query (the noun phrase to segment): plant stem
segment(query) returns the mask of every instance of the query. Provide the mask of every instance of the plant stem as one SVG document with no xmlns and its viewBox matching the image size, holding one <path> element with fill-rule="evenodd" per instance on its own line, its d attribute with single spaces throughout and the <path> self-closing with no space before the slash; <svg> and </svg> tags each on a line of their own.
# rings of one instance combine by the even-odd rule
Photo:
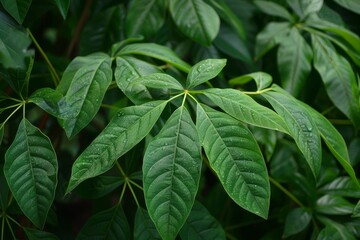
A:
<svg viewBox="0 0 360 240">
<path fill-rule="evenodd" d="M 116 162 L 115 162 L 117 167 L 121 174 L 124 178 L 125 182 L 127 178 L 128 178 L 124 171 L 123 170 L 121 166 L 118 162 L 117 160 Z"/>
<path fill-rule="evenodd" d="M 123 187 L 119 200 L 118 204 L 120 204 L 123 198 L 126 188 L 127 184 L 126 185 L 126 181 L 123 186 Z"/>
<path fill-rule="evenodd" d="M 295 196 L 286 189 L 278 182 L 276 180 L 269 176 L 269 178 L 270 182 L 285 194 L 298 205 L 303 208 L 305 208 L 305 205 L 300 202 Z"/>
<path fill-rule="evenodd" d="M 5 228 L 4 230 L 5 224 L 5 216 L 3 215 L 1 216 L 2 220 L 2 222 L 1 231 L 2 229 L 1 234 L 1 240 L 4 240 L 4 232 Z"/>
<path fill-rule="evenodd" d="M 14 240 L 16 240 L 16 237 L 14 233 L 10 223 L 8 219 L 8 217 L 6 217 L 6 221 L 12 236 Z"/>
<path fill-rule="evenodd" d="M 128 181 L 126 182 L 132 194 L 136 204 L 139 209 L 140 207 L 140 205 L 137 199 L 135 192 L 134 192 L 130 182 Z"/>
<path fill-rule="evenodd" d="M 60 81 L 60 79 L 55 69 L 45 53 L 35 38 L 32 34 L 30 30 L 30 29 L 26 28 L 28 29 L 26 29 L 29 34 L 30 37 L 41 54 L 46 62 L 48 66 L 50 73 L 52 76 L 53 82 L 56 87 Z"/>
<path fill-rule="evenodd" d="M 130 181 L 128 182 L 132 184 L 141 190 L 143 190 L 143 187 L 138 184 L 132 180 L 131 179 L 127 180 Z"/>
</svg>

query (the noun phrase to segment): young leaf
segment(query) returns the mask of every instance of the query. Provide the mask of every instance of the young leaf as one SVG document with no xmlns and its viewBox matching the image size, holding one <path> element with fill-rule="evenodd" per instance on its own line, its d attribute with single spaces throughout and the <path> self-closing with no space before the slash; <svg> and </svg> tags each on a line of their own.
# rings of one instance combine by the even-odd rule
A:
<svg viewBox="0 0 360 240">
<path fill-rule="evenodd" d="M 152 43 L 135 43 L 126 46 L 119 51 L 118 54 L 120 56 L 131 54 L 134 54 L 143 55 L 155 58 L 164 61 L 185 72 L 189 72 L 190 68 L 191 68 L 187 63 L 183 61 L 170 49 L 164 46 Z"/>
<path fill-rule="evenodd" d="M 261 11 L 267 14 L 274 16 L 283 18 L 290 21 L 292 20 L 292 17 L 290 13 L 282 6 L 274 2 L 268 1 L 263 1 L 257 0 L 253 3 L 255 3 L 255 5 L 259 7 Z"/>
<path fill-rule="evenodd" d="M 180 232 L 181 239 L 183 240 L 206 239 L 226 240 L 225 232 L 220 224 L 208 211 L 201 203 L 195 201 L 193 207 L 189 216 Z"/>
<path fill-rule="evenodd" d="M 24 228 L 25 233 L 29 240 L 58 240 L 59 238 L 55 235 L 51 233 L 31 228 Z"/>
<path fill-rule="evenodd" d="M 221 183 L 228 194 L 239 206 L 261 217 L 266 219 L 268 215 L 270 195 L 270 190 L 269 181 L 264 159 L 256 142 L 250 131 L 242 124 L 228 115 L 214 110 L 208 107 L 198 104 L 197 107 L 197 115 L 196 126 L 200 138 L 211 167 L 216 173 L 219 178 Z"/>
<path fill-rule="evenodd" d="M 270 86 L 272 82 L 272 76 L 264 72 L 255 72 L 248 74 L 233 78 L 234 79 L 229 80 L 229 84 L 233 86 L 234 85 L 239 85 L 247 83 L 252 80 L 254 80 L 256 84 L 257 88 L 258 91 L 262 90 Z"/>
<path fill-rule="evenodd" d="M 227 113 L 233 117 L 243 122 L 260 127 L 265 128 L 277 130 L 286 133 L 288 132 L 285 125 L 283 120 L 273 111 L 259 104 L 250 97 L 240 91 L 232 89 L 219 89 L 213 88 L 202 91 L 202 93 L 206 96 Z"/>
<path fill-rule="evenodd" d="M 156 240 L 161 240 L 161 238 L 158 232 L 157 231 L 155 226 L 146 210 L 142 209 L 143 208 L 138 208 L 136 212 L 135 218 L 134 229 L 134 239 L 139 240 L 149 240 L 147 239 Z"/>
<path fill-rule="evenodd" d="M 350 214 L 352 213 L 355 206 L 351 203 L 343 198 L 339 196 L 333 195 L 325 195 L 323 196 L 317 200 L 316 205 L 316 212 L 324 214 L 333 215 L 345 215 Z"/>
<path fill-rule="evenodd" d="M 357 0 L 333 0 L 337 3 L 343 7 L 347 9 L 356 13 L 360 14 L 360 2 Z"/>
<path fill-rule="evenodd" d="M 224 59 L 208 59 L 201 61 L 192 67 L 189 72 L 187 77 L 186 88 L 189 89 L 193 88 L 217 76 L 220 72 L 225 66 L 226 64 L 226 60 Z"/>
<path fill-rule="evenodd" d="M 334 103 L 337 108 L 350 118 L 354 125 L 357 126 L 360 122 L 360 113 L 359 92 L 355 75 L 349 62 L 343 57 L 337 54 L 331 44 L 326 40 L 312 34 L 312 41 L 314 52 L 314 66 L 319 73 L 325 85 L 326 90 L 330 98 Z"/>
<path fill-rule="evenodd" d="M 20 124 L 15 138 L 13 142 L 6 152 L 5 157 L 4 171 L 6 179 L 13 195 L 24 214 L 39 228 L 43 227 L 49 210 L 54 199 L 57 182 L 57 174 L 58 166 L 55 152 L 50 141 L 47 136 L 42 133 L 39 129 L 35 127 L 27 120 L 23 119 Z"/>
<path fill-rule="evenodd" d="M 200 141 L 196 132 L 196 128 L 186 108 L 182 105 L 169 118 L 160 132 L 149 144 L 146 150 L 143 162 L 143 180 L 145 200 L 149 214 L 163 239 L 174 239 L 185 222 L 192 208 L 198 188 L 199 184 L 201 169 L 201 148 Z"/>
<path fill-rule="evenodd" d="M 282 86 L 289 92 L 294 96 L 298 96 L 302 89 L 312 68 L 311 63 L 313 57 L 313 53 L 311 48 L 300 34 L 298 29 L 294 27 L 290 31 L 287 39 L 281 42 L 278 50 L 277 55 L 278 68 L 281 76 Z"/>
<path fill-rule="evenodd" d="M 20 24 L 22 24 L 26 16 L 32 2 L 32 0 L 0 0 L 1 3 L 5 10 Z"/>
<path fill-rule="evenodd" d="M 167 4 L 165 0 L 149 0 L 146 4 L 141 0 L 134 0 L 130 2 L 129 7 L 128 13 L 126 19 L 126 34 L 128 37 L 140 34 L 146 37 L 149 37 L 156 33 L 163 25 L 164 23 Z"/>
<path fill-rule="evenodd" d="M 312 218 L 312 213 L 307 210 L 303 208 L 296 208 L 288 213 L 286 219 L 284 231 L 283 236 L 285 238 L 299 233 L 303 231 L 309 224 Z M 296 224 L 293 223 L 297 222 L 296 223 Z"/>
<path fill-rule="evenodd" d="M 176 79 L 171 76 L 167 74 L 161 73 L 154 73 L 152 74 L 146 75 L 138 78 L 131 82 L 130 85 L 139 85 L 139 84 L 152 88 L 161 89 L 166 88 L 180 90 L 184 90 L 184 88 Z"/>
<path fill-rule="evenodd" d="M 220 25 L 220 21 L 219 17 L 213 8 L 206 3 L 202 0 L 190 0 L 186 1 L 180 0 L 169 0 L 169 6 L 171 15 L 176 24 L 182 32 L 185 35 L 195 41 L 203 45 L 210 45 L 215 38 L 218 33 Z"/>
<path fill-rule="evenodd" d="M 54 0 L 63 18 L 66 19 L 67 13 L 69 8 L 70 2 L 70 0 Z"/>
<path fill-rule="evenodd" d="M 269 91 L 264 93 L 263 95 L 269 102 L 273 107 L 278 114 L 282 117 L 286 125 L 290 135 L 293 137 L 296 143 L 300 150 L 303 154 L 315 178 L 318 176 L 320 170 L 321 164 L 321 142 L 320 135 L 318 131 L 317 126 L 311 116 L 305 108 L 293 97 L 284 91 L 279 88 L 281 87 L 273 86 L 274 91 Z"/>
<path fill-rule="evenodd" d="M 256 36 L 255 53 L 255 60 L 258 60 L 270 50 L 280 43 L 284 37 L 286 37 L 287 33 L 289 30 L 291 25 L 287 22 L 270 22 L 270 23 L 266 25 L 264 29 Z"/>
<path fill-rule="evenodd" d="M 141 84 L 131 84 L 135 79 L 151 74 L 161 72 L 160 69 L 150 64 L 140 60 L 130 57 L 123 56 L 125 57 L 116 57 L 115 80 L 117 85 L 132 102 L 136 104 L 141 104 L 146 102 L 152 99 L 151 94 L 145 86 Z"/>
<path fill-rule="evenodd" d="M 342 136 L 330 122 L 322 115 L 307 105 L 306 104 L 302 104 L 306 109 L 311 116 L 314 121 L 321 136 L 325 143 L 328 147 L 331 152 L 349 175 L 358 188 L 360 188 L 360 184 L 356 177 L 355 172 L 351 164 L 348 151 L 347 146 Z"/>
<path fill-rule="evenodd" d="M 99 175 L 109 170 L 117 159 L 128 151 L 143 139 L 150 131 L 162 112 L 167 102 L 165 101 L 154 101 L 142 105 L 129 107 L 120 110 L 117 115 L 114 116 L 108 125 L 98 136 L 82 153 L 76 160 L 73 165 L 72 168 L 71 178 L 68 185 L 67 194 L 71 191 L 78 185 L 85 180 Z"/>
<path fill-rule="evenodd" d="M 70 118 L 75 117 L 75 114 L 65 100 L 63 95 L 58 91 L 50 88 L 40 88 L 31 95 L 29 99 L 29 102 L 33 102 L 45 111 L 54 116 L 61 119 L 66 118 Z"/>
<path fill-rule="evenodd" d="M 79 233 L 76 239 L 79 240 L 86 239 L 84 240 L 93 239 L 106 239 L 111 240 L 126 239 L 130 239 L 131 237 L 130 231 L 130 227 L 122 208 L 118 204 L 116 206 L 96 214 L 89 219 Z"/>
<path fill-rule="evenodd" d="M 99 109 L 106 91 L 111 82 L 112 77 L 111 60 L 106 54 L 103 54 L 103 58 L 95 58 L 90 60 L 87 65 L 82 66 L 75 74 L 65 96 L 65 100 L 69 105 L 76 116 L 77 117 L 64 119 L 62 125 L 68 137 L 71 138 L 81 131 L 93 118 L 95 116 Z"/>
</svg>

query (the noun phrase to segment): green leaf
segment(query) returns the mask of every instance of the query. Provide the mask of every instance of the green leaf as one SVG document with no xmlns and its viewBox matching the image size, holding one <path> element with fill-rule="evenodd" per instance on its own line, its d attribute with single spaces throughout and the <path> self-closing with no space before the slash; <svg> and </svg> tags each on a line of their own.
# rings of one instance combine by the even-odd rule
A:
<svg viewBox="0 0 360 240">
<path fill-rule="evenodd" d="M 169 3 L 170 12 L 174 21 L 181 31 L 185 35 L 195 41 L 203 45 L 210 45 L 215 38 L 218 33 L 220 25 L 220 21 L 219 17 L 213 8 L 206 3 L 202 0 L 190 0 L 186 1 L 180 0 L 170 0 Z"/>
<path fill-rule="evenodd" d="M 359 91 L 356 78 L 350 63 L 342 56 L 336 53 L 331 43 L 319 37 L 312 35 L 312 41 L 314 52 L 314 66 L 319 73 L 325 85 L 326 90 L 330 98 L 338 109 L 344 113 L 348 117 L 349 117 L 356 127 L 360 122 L 360 114 Z"/>
<path fill-rule="evenodd" d="M 270 86 L 272 82 L 272 76 L 267 73 L 263 72 L 255 72 L 248 74 L 233 78 L 229 80 L 229 84 L 233 86 L 236 85 L 240 85 L 245 84 L 252 80 L 254 80 L 256 84 L 257 88 L 258 91 L 262 90 Z"/>
<path fill-rule="evenodd" d="M 287 22 L 270 22 L 270 23 L 266 25 L 264 29 L 256 36 L 255 51 L 255 60 L 259 59 L 269 51 L 277 45 L 286 37 L 291 25 Z"/>
<path fill-rule="evenodd" d="M 81 33 L 80 41 L 79 45 L 80 49 L 80 55 L 86 55 L 94 52 L 107 51 L 111 48 L 112 45 L 122 39 L 123 24 L 124 20 L 123 17 L 125 14 L 125 10 L 123 5 L 119 4 L 119 5 L 103 10 L 87 21 L 85 26 Z"/>
<path fill-rule="evenodd" d="M 263 95 L 269 102 L 275 110 L 283 119 L 291 136 L 293 137 L 297 145 L 304 156 L 315 178 L 318 176 L 320 170 L 322 157 L 320 135 L 316 124 L 307 110 L 293 97 L 279 87 L 275 85 L 272 88 L 276 91 L 266 91 Z"/>
<path fill-rule="evenodd" d="M 220 224 L 209 212 L 202 204 L 196 201 L 186 222 L 180 232 L 181 239 L 183 240 L 210 239 L 225 240 L 226 238 L 224 230 Z"/>
<path fill-rule="evenodd" d="M 156 240 L 161 240 L 161 238 L 158 232 L 157 231 L 155 226 L 146 210 L 142 209 L 143 208 L 138 208 L 136 212 L 135 218 L 134 229 L 134 239 L 139 240 L 149 240 L 147 239 Z"/>
<path fill-rule="evenodd" d="M 354 198 L 360 198 L 360 189 L 358 185 L 356 185 L 352 179 L 348 177 L 339 177 L 327 184 L 318 189 L 319 192 L 322 193 L 347 197 Z"/>
<path fill-rule="evenodd" d="M 68 194 L 71 191 L 84 180 L 97 176 L 109 170 L 114 164 L 116 160 L 132 148 L 144 138 L 149 132 L 159 117 L 164 108 L 167 103 L 166 101 L 154 101 L 138 106 L 127 107 L 121 110 L 112 119 L 108 125 L 82 153 L 75 161 L 72 167 L 72 172 L 67 191 Z"/>
<path fill-rule="evenodd" d="M 194 65 L 190 70 L 187 77 L 186 88 L 189 89 L 193 88 L 217 76 L 224 67 L 225 67 L 226 63 L 226 59 L 207 59 L 202 61 L 201 61 Z"/>
<path fill-rule="evenodd" d="M 347 9 L 356 13 L 360 14 L 360 2 L 356 0 L 333 0 L 337 3 L 343 7 Z"/>
<path fill-rule="evenodd" d="M 285 238 L 299 233 L 303 231 L 309 224 L 312 219 L 312 213 L 307 210 L 303 208 L 296 208 L 288 213 L 286 219 L 284 231 L 283 236 Z"/>
<path fill-rule="evenodd" d="M 185 222 L 192 208 L 199 185 L 201 170 L 201 148 L 200 141 L 196 132 L 196 128 L 186 108 L 182 105 L 169 118 L 160 132 L 149 144 L 146 150 L 143 162 L 143 180 L 145 200 L 149 214 L 155 225 L 159 233 L 163 239 L 174 239 Z"/>
<path fill-rule="evenodd" d="M 111 50 L 111 56 L 117 56 L 118 52 L 126 45 L 127 45 L 131 43 L 138 42 L 144 39 L 144 37 L 140 35 L 138 35 L 131 37 L 127 38 L 124 40 L 116 43 L 112 45 Z"/>
<path fill-rule="evenodd" d="M 317 238 L 317 240 L 321 240 L 336 239 L 356 240 L 356 239 L 352 233 L 343 225 L 330 220 L 328 220 L 327 222 L 326 220 L 325 228 L 322 229 L 319 234 Z"/>
<path fill-rule="evenodd" d="M 132 57 L 128 57 L 124 56 L 124 57 L 116 57 L 115 80 L 117 85 L 132 102 L 136 104 L 141 104 L 146 102 L 152 99 L 151 94 L 145 86 L 141 84 L 130 84 L 135 80 L 141 77 L 146 76 L 150 74 L 157 73 L 161 72 L 160 69 L 146 62 L 136 59 Z"/>
<path fill-rule="evenodd" d="M 360 216 L 360 200 L 359 200 L 355 207 L 353 211 L 352 217 L 354 217 L 359 218 Z"/>
<path fill-rule="evenodd" d="M 102 239 L 111 240 L 126 239 L 130 239 L 131 234 L 130 233 L 130 227 L 122 208 L 118 205 L 111 208 L 100 212 L 92 216 L 86 223 L 79 233 L 76 239 L 79 240 L 83 239 L 90 240 L 95 239 L 97 240 Z"/>
<path fill-rule="evenodd" d="M 66 20 L 67 13 L 69 8 L 70 2 L 70 0 L 54 0 L 54 1 L 58 8 L 64 20 L 65 18 Z"/>
<path fill-rule="evenodd" d="M 342 136 L 330 122 L 321 114 L 307 105 L 306 104 L 302 104 L 306 109 L 311 116 L 315 123 L 319 131 L 322 138 L 327 146 L 331 152 L 349 175 L 358 188 L 360 188 L 360 184 L 357 178 L 354 170 L 351 164 L 348 151 L 347 149 L 347 145 L 344 140 Z"/>
<path fill-rule="evenodd" d="M 162 89 L 166 88 L 180 90 L 184 90 L 184 88 L 176 79 L 171 76 L 167 74 L 161 73 L 155 73 L 147 75 L 140 77 L 131 82 L 130 85 L 138 85 L 140 84 L 151 88 Z"/>
<path fill-rule="evenodd" d="M 322 8 L 323 4 L 323 0 L 286 0 L 289 5 L 297 14 L 302 20 L 312 13 L 316 13 L 317 12 Z"/>
<path fill-rule="evenodd" d="M 25 233 L 29 240 L 58 240 L 59 238 L 55 235 L 51 233 L 31 228 L 23 228 L 25 232 Z"/>
<path fill-rule="evenodd" d="M 353 204 L 341 197 L 336 195 L 325 195 L 323 196 L 317 200 L 316 205 L 316 212 L 328 215 L 345 215 L 350 214 L 352 213 L 355 206 Z"/>
<path fill-rule="evenodd" d="M 290 31 L 287 39 L 281 42 L 277 53 L 277 57 L 278 67 L 280 74 L 283 87 L 294 96 L 298 96 L 303 89 L 306 80 L 310 73 L 312 68 L 311 63 L 313 57 L 313 53 L 311 47 L 307 43 L 300 33 L 298 29 L 294 27 Z"/>
<path fill-rule="evenodd" d="M 128 37 L 140 34 L 146 37 L 149 37 L 155 34 L 163 25 L 165 20 L 165 16 L 167 4 L 165 0 L 151 0 L 146 2 L 146 4 L 141 0 L 132 0 L 129 5 L 126 20 L 126 34 Z"/>
<path fill-rule="evenodd" d="M 5 10 L 20 24 L 22 24 L 26 16 L 32 2 L 32 0 L 0 0 L 1 3 Z"/>
<path fill-rule="evenodd" d="M 208 107 L 198 104 L 197 107 L 197 114 L 196 127 L 207 157 L 211 167 L 216 173 L 221 183 L 228 194 L 239 206 L 261 217 L 266 219 L 268 215 L 270 195 L 270 190 L 269 181 L 264 159 L 256 142 L 250 131 L 242 124 L 228 115 L 214 110 Z"/>
<path fill-rule="evenodd" d="M 263 1 L 257 0 L 254 2 L 257 7 L 263 12 L 270 15 L 283 18 L 287 20 L 292 21 L 293 17 L 291 15 L 287 10 L 287 9 L 280 5 L 274 2 L 268 1 Z"/>
<path fill-rule="evenodd" d="M 29 102 L 33 102 L 45 111 L 54 116 L 61 119 L 75 117 L 75 114 L 65 100 L 63 95 L 58 91 L 50 88 L 41 88 L 37 90 L 29 97 Z"/>
<path fill-rule="evenodd" d="M 33 55 L 33 52 L 27 50 L 31 42 L 27 32 L 20 26 L 15 23 L 7 16 L 2 12 L 0 12 L 0 65 L 3 65 L 4 68 L 12 68 L 16 69 L 18 68 L 22 69 L 26 69 L 25 58 L 29 56 Z M 15 3 L 17 2 L 13 0 L 8 0 L 8 2 Z"/>
<path fill-rule="evenodd" d="M 91 199 L 95 199 L 100 198 L 108 194 L 113 191 L 124 183 L 124 179 L 122 177 L 106 176 L 99 176 L 97 177 L 88 179 L 80 184 L 76 189 L 76 193 L 83 197 Z"/>
<path fill-rule="evenodd" d="M 288 132 L 285 125 L 283 120 L 273 111 L 259 104 L 249 96 L 245 94 L 240 91 L 232 89 L 219 89 L 213 88 L 202 91 L 202 93 L 206 96 L 227 113 L 233 117 L 243 122 L 260 127 L 265 128 L 272 129 L 286 133 Z"/>
<path fill-rule="evenodd" d="M 126 46 L 122 49 L 119 51 L 118 55 L 124 56 L 122 55 L 132 54 L 143 55 L 155 58 L 164 61 L 185 72 L 189 72 L 189 71 L 191 67 L 185 62 L 180 59 L 170 48 L 160 45 L 153 43 L 135 43 Z"/>
<path fill-rule="evenodd" d="M 43 227 L 49 210 L 55 197 L 55 191 L 57 183 L 57 176 L 58 166 L 55 152 L 50 141 L 47 136 L 42 133 L 39 129 L 35 127 L 27 120 L 23 119 L 20 124 L 14 140 L 6 152 L 5 156 L 4 173 L 9 186 L 12 193 L 23 213 L 39 228 Z"/>
<path fill-rule="evenodd" d="M 111 59 L 104 53 L 103 56 L 98 58 L 93 58 L 80 68 L 76 72 L 74 75 L 68 90 L 65 96 L 65 100 L 68 104 L 76 116 L 64 119 L 62 125 L 68 137 L 71 138 L 81 131 L 86 126 L 87 126 L 99 110 L 101 104 L 106 91 L 112 80 Z M 87 57 L 91 58 L 91 55 Z"/>
</svg>

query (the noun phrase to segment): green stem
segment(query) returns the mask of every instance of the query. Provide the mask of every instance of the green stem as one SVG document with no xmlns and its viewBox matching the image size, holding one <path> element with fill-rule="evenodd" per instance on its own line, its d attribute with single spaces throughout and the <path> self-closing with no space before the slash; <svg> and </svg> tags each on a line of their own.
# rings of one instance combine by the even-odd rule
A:
<svg viewBox="0 0 360 240">
<path fill-rule="evenodd" d="M 125 181 L 125 185 L 124 183 L 123 187 L 119 200 L 118 204 L 120 204 L 122 201 L 126 188 L 127 185 Z"/>
<path fill-rule="evenodd" d="M 138 184 L 132 180 L 130 179 L 128 179 L 129 183 L 133 184 L 135 186 L 141 190 L 143 190 L 143 187 Z"/>
<path fill-rule="evenodd" d="M 57 86 L 60 81 L 60 79 L 55 69 L 45 53 L 35 38 L 31 32 L 29 28 L 26 29 L 29 34 L 30 37 L 37 48 L 43 57 L 47 64 L 50 72 L 51 73 L 54 85 Z"/>
<path fill-rule="evenodd" d="M 123 170 L 121 166 L 118 162 L 117 160 L 116 162 L 115 162 L 118 169 L 121 174 L 124 178 L 125 181 L 128 181 L 126 179 L 128 178 L 124 171 Z"/>
<path fill-rule="evenodd" d="M 20 104 L 8 117 L 4 120 L 5 121 L 0 124 L 0 128 L 2 128 L 11 117 L 21 108 L 23 104 Z"/>
<path fill-rule="evenodd" d="M 129 181 L 126 182 L 126 183 L 128 186 L 132 194 L 136 204 L 139 209 L 140 207 L 140 205 L 138 201 L 135 193 Z"/>
<path fill-rule="evenodd" d="M 12 236 L 14 240 L 16 240 L 16 237 L 14 233 L 10 223 L 8 219 L 10 218 L 6 217 L 6 221 Z"/>
<path fill-rule="evenodd" d="M 261 89 L 263 90 L 253 92 L 241 91 L 243 93 L 249 95 L 258 95 L 272 90 L 272 88 L 268 88 L 264 89 Z"/>
<path fill-rule="evenodd" d="M 4 240 L 4 233 L 5 227 L 4 229 L 5 225 L 5 216 L 2 216 L 2 222 L 1 231 L 2 229 L 1 234 L 1 240 Z"/>
<path fill-rule="evenodd" d="M 270 182 L 285 194 L 298 205 L 303 208 L 305 208 L 305 205 L 300 202 L 295 196 L 286 189 L 278 182 L 276 180 L 269 176 L 269 178 Z"/>
</svg>

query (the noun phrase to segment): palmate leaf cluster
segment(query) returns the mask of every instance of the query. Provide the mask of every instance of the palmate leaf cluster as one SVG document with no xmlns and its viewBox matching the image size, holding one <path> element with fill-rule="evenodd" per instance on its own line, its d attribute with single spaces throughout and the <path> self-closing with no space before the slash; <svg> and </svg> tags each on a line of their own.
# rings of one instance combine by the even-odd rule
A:
<svg viewBox="0 0 360 240">
<path fill-rule="evenodd" d="M 319 0 L 234 1 L 230 0 L 163 0 L 99 1 L 14 1 L 0 0 L 0 123 L 0 200 L 1 240 L 25 237 L 32 239 L 237 239 L 245 238 L 355 239 L 360 237 L 360 185 L 356 172 L 359 168 L 360 85 L 358 76 L 360 49 L 359 29 L 351 19 L 341 18 L 347 14 L 359 17 L 360 7 L 356 0 L 335 0 L 327 2 Z"/>
</svg>

